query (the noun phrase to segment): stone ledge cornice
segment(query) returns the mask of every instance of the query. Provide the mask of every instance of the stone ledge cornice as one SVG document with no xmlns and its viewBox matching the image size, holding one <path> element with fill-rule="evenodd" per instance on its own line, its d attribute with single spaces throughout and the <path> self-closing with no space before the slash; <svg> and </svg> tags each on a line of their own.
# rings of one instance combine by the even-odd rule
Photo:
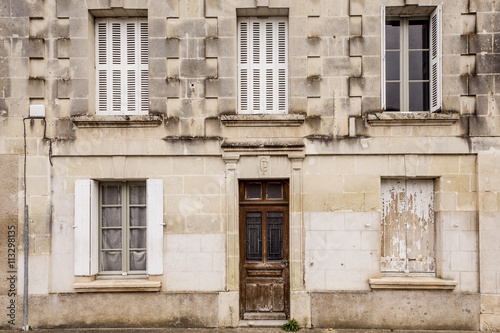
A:
<svg viewBox="0 0 500 333">
<path fill-rule="evenodd" d="M 161 281 L 152 281 L 144 279 L 104 279 L 102 280 L 96 280 L 85 282 L 77 282 L 72 285 L 75 291 L 79 293 L 102 292 L 134 292 L 138 291 L 142 292 L 149 291 L 159 291 L 161 287 Z"/>
<path fill-rule="evenodd" d="M 386 277 L 371 279 L 368 281 L 372 289 L 402 289 L 407 290 L 411 289 L 426 290 L 454 290 L 457 284 L 457 281 L 451 280 L 446 280 L 434 277 L 405 276 L 398 277 Z"/>
<path fill-rule="evenodd" d="M 71 119 L 76 126 L 80 128 L 123 128 L 156 127 L 160 125 L 163 121 L 163 117 L 159 115 L 95 115 L 91 116 L 85 115 L 87 116 L 72 116 Z"/>
<path fill-rule="evenodd" d="M 221 121 L 225 126 L 232 127 L 297 127 L 301 125 L 305 120 L 305 116 L 300 114 L 241 114 L 237 115 L 221 115 Z"/>
<path fill-rule="evenodd" d="M 374 113 L 366 114 L 366 119 L 369 124 L 373 126 L 413 126 L 417 125 L 422 126 L 449 126 L 460 120 L 460 115 L 457 113 L 442 113 L 420 112 L 378 112 Z"/>
</svg>

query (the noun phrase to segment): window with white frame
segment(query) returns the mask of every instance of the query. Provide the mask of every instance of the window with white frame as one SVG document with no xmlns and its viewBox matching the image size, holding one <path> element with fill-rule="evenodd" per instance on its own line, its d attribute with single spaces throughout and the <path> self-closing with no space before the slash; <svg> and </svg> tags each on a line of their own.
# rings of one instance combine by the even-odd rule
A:
<svg viewBox="0 0 500 333">
<path fill-rule="evenodd" d="M 430 111 L 435 112 L 441 110 L 441 14 L 441 7 L 382 7 L 382 83 L 382 110 L 407 112 L 420 111 Z"/>
<path fill-rule="evenodd" d="M 285 17 L 264 18 L 258 17 L 239 17 L 238 22 L 238 109 L 240 114 L 283 114 L 288 112 L 288 23 Z"/>
<path fill-rule="evenodd" d="M 156 275 L 163 274 L 163 181 L 159 179 L 149 179 L 144 182 L 130 181 L 103 182 L 88 179 L 75 181 L 75 211 L 74 244 L 75 257 L 74 267 L 75 275 L 88 276 L 99 274 L 116 275 L 143 274 Z"/>
<path fill-rule="evenodd" d="M 381 272 L 387 274 L 413 274 L 434 275 L 435 271 L 434 246 L 435 242 L 434 205 L 434 181 L 423 179 L 383 179 L 381 185 L 381 229 L 382 233 L 381 256 Z"/>
<path fill-rule="evenodd" d="M 113 18 L 95 19 L 96 61 L 96 115 L 141 115 L 148 114 L 148 24 L 146 18 L 129 18 L 125 19 Z"/>
</svg>

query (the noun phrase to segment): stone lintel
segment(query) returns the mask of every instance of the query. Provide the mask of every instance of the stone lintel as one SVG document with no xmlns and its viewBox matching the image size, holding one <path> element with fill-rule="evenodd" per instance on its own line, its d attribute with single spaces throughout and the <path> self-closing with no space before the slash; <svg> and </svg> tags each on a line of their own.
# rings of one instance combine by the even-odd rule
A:
<svg viewBox="0 0 500 333">
<path fill-rule="evenodd" d="M 369 284 L 372 289 L 408 289 L 431 290 L 454 290 L 457 284 L 457 281 L 451 280 L 445 280 L 434 277 L 406 276 L 402 276 L 400 277 L 385 277 L 374 279 L 369 279 Z"/>
</svg>

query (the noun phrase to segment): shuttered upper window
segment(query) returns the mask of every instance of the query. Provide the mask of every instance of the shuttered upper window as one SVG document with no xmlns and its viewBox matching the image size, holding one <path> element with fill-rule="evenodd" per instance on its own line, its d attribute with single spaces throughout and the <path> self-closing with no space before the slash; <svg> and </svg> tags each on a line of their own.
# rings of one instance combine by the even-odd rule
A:
<svg viewBox="0 0 500 333">
<path fill-rule="evenodd" d="M 434 218 L 434 189 L 433 180 L 383 179 L 381 186 L 381 208 L 382 212 L 381 221 L 382 238 L 381 255 L 381 273 L 416 273 L 433 275 L 435 271 L 434 246 L 435 233 Z"/>
<path fill-rule="evenodd" d="M 96 78 L 97 82 L 96 91 L 96 110 L 98 115 L 137 115 L 148 114 L 148 27 L 147 20 L 142 18 L 132 19 L 96 19 Z"/>
<path fill-rule="evenodd" d="M 274 18 L 242 17 L 238 23 L 239 48 L 238 65 L 239 84 L 238 109 L 240 114 L 259 114 L 263 113 L 274 114 L 280 114 L 287 113 L 288 109 L 288 24 L 286 18 L 278 17 Z"/>
<path fill-rule="evenodd" d="M 382 109 L 388 111 L 441 111 L 441 52 L 440 39 L 441 35 L 440 10 L 438 5 L 429 16 L 418 16 L 418 11 L 412 16 L 406 15 L 396 16 L 387 14 L 385 7 L 382 8 Z"/>
</svg>

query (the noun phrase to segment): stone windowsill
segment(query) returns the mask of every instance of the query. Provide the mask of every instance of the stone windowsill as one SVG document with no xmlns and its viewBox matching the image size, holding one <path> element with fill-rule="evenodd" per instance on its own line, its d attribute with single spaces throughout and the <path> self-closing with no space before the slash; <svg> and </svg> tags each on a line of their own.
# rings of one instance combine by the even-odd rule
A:
<svg viewBox="0 0 500 333">
<path fill-rule="evenodd" d="M 101 292 L 145 292 L 150 291 L 155 292 L 160 290 L 161 286 L 161 281 L 151 281 L 144 279 L 105 279 L 101 280 L 96 280 L 85 282 L 77 282 L 72 285 L 75 291 L 80 293 Z"/>
<path fill-rule="evenodd" d="M 76 126 L 80 128 L 109 128 L 152 127 L 158 127 L 163 121 L 163 117 L 158 115 L 108 115 L 95 115 L 91 116 L 74 116 L 70 118 Z"/>
<path fill-rule="evenodd" d="M 385 126 L 389 125 L 410 126 L 416 125 L 427 126 L 450 126 L 459 120 L 460 116 L 458 113 L 442 113 L 420 112 L 379 112 L 368 114 L 366 119 L 371 126 Z"/>
<path fill-rule="evenodd" d="M 406 276 L 402 276 L 400 277 L 385 277 L 373 279 L 369 279 L 369 284 L 372 289 L 403 289 L 407 290 L 411 289 L 426 290 L 454 290 L 457 284 L 457 281 L 451 280 L 445 280 L 434 277 Z"/>
<path fill-rule="evenodd" d="M 221 120 L 224 125 L 230 127 L 297 127 L 301 125 L 305 120 L 305 116 L 300 114 L 241 114 L 237 115 L 222 115 Z"/>
</svg>

